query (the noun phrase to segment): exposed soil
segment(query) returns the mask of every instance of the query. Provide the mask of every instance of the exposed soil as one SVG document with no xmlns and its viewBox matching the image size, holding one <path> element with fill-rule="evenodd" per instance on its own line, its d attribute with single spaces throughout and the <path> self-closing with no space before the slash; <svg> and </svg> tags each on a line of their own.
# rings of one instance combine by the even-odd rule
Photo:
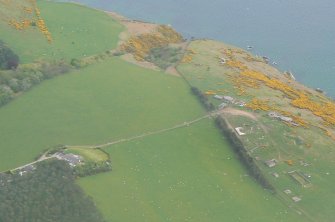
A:
<svg viewBox="0 0 335 222">
<path fill-rule="evenodd" d="M 244 116 L 253 120 L 257 121 L 258 118 L 257 118 L 255 114 L 241 110 L 236 109 L 232 108 L 226 108 L 222 110 L 222 114 L 223 113 L 239 116 Z"/>
</svg>

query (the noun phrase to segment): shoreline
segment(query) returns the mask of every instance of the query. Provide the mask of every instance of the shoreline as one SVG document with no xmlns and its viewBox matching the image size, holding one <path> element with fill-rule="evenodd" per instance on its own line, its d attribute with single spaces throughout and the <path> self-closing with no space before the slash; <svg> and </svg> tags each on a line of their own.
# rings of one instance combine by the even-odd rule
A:
<svg viewBox="0 0 335 222">
<path fill-rule="evenodd" d="M 278 62 L 279 66 L 275 66 L 281 71 L 292 70 L 296 75 L 298 81 L 312 88 L 321 88 L 328 93 L 327 94 L 333 98 L 335 97 L 335 93 L 334 89 L 330 83 L 335 80 L 331 74 L 333 71 L 330 66 L 327 67 L 323 65 L 332 65 L 327 58 L 327 64 L 321 64 L 319 60 L 307 58 L 308 62 L 304 66 L 304 60 L 298 57 L 302 57 L 305 54 L 297 54 L 295 63 L 288 61 L 294 59 L 291 53 L 292 50 L 287 50 L 277 47 L 277 42 L 281 40 L 274 37 L 273 36 L 274 46 L 270 45 L 272 40 L 270 39 L 266 40 L 266 45 L 262 45 L 259 41 L 254 42 L 253 36 L 258 35 L 250 33 L 251 37 L 246 40 L 243 36 L 236 41 L 230 37 L 232 35 L 228 33 L 226 37 L 222 31 L 218 35 L 210 30 L 203 33 L 203 36 L 210 36 L 210 39 L 232 43 L 233 45 L 237 45 L 245 50 L 248 45 L 254 46 L 253 54 L 266 55 Z M 99 4 L 99 2 L 95 3 L 90 2 L 88 7 L 100 8 L 105 9 L 114 7 L 106 7 L 106 5 Z M 124 4 L 117 4 L 118 14 L 123 14 L 120 12 L 128 12 Z M 184 35 L 189 37 L 188 33 L 190 33 L 189 29 L 183 30 L 184 25 L 177 25 L 179 31 L 183 33 Z M 145 17 L 150 18 L 139 14 L 129 13 L 129 15 L 134 15 L 138 18 Z M 323 74 L 323 79 L 327 79 L 327 81 L 323 80 L 319 80 L 315 75 Z M 197 36 L 197 30 L 191 27 L 191 32 L 195 36 Z M 85 4 L 86 2 L 80 0 L 76 0 L 76 3 Z M 144 15 L 149 12 L 146 8 L 142 10 Z M 315 68 L 309 69 L 308 64 L 312 64 L 313 64 Z M 173 12 L 165 12 L 164 15 L 173 13 L 172 15 L 176 14 Z M 158 18 L 159 14 L 156 13 L 152 18 Z M 313 56 L 307 45 L 308 53 Z M 215 24 L 212 26 L 218 26 L 223 27 L 219 24 Z M 189 25 L 194 24 L 187 20 Z M 285 59 L 292 56 L 292 59 Z M 176 12 L 177 16 L 181 13 Z M 184 30 L 188 32 L 185 35 Z M 229 32 L 230 29 L 225 29 Z M 321 53 L 319 56 L 323 57 Z M 164 20 L 170 22 L 170 20 Z"/>
</svg>

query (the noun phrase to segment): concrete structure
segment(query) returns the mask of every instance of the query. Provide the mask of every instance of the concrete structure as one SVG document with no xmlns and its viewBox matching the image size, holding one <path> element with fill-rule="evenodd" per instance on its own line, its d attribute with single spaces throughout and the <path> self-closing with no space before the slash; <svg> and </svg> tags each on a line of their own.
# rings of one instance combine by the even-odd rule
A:
<svg viewBox="0 0 335 222">
<path fill-rule="evenodd" d="M 267 166 L 271 168 L 276 166 L 277 162 L 277 160 L 275 159 L 270 159 L 272 160 L 268 160 L 264 162 Z"/>
<path fill-rule="evenodd" d="M 223 109 L 227 107 L 229 105 L 226 103 L 221 103 L 218 107 L 219 109 Z"/>
<path fill-rule="evenodd" d="M 279 174 L 275 172 L 276 173 L 272 173 L 272 174 L 275 178 L 279 178 Z"/>
<path fill-rule="evenodd" d="M 293 192 L 289 189 L 285 189 L 287 190 L 284 190 L 284 193 L 288 195 L 292 193 Z"/>
<path fill-rule="evenodd" d="M 223 96 L 218 95 L 214 95 L 214 98 L 220 100 L 224 99 L 223 98 Z"/>
<path fill-rule="evenodd" d="M 225 64 L 226 63 L 226 59 L 222 57 L 220 59 L 220 64 Z"/>
<path fill-rule="evenodd" d="M 241 136 L 246 135 L 243 131 L 242 133 L 243 128 L 242 127 L 238 127 L 236 128 L 235 129 L 235 130 L 238 134 L 239 135 Z"/>
<path fill-rule="evenodd" d="M 298 202 L 302 200 L 300 199 L 302 198 L 296 196 L 292 197 L 292 199 L 294 202 Z"/>
<path fill-rule="evenodd" d="M 294 120 L 292 118 L 284 116 L 280 116 L 282 117 L 278 117 L 283 121 L 287 122 L 291 122 Z"/>
</svg>

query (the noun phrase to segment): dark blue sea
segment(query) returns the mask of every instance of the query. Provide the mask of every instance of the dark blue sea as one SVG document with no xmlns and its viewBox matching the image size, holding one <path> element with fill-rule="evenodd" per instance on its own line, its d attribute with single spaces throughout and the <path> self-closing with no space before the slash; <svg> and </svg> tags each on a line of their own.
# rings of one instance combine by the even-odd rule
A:
<svg viewBox="0 0 335 222">
<path fill-rule="evenodd" d="M 159 23 L 170 24 L 186 37 L 207 38 L 218 40 L 244 48 L 250 45 L 254 47 L 253 52 L 255 54 L 266 56 L 277 63 L 278 68 L 283 71 L 288 70 L 293 72 L 297 80 L 311 87 L 320 88 L 326 91 L 329 96 L 335 97 L 335 0 L 329 0 L 211 0 L 94 0 L 75 0 L 73 1 L 104 10 L 114 11 L 130 18 Z"/>
</svg>

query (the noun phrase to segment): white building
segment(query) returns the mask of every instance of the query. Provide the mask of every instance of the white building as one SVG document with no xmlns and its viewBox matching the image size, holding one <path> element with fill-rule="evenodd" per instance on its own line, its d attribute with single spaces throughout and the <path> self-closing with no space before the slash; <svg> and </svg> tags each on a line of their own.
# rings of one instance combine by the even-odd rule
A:
<svg viewBox="0 0 335 222">
<path fill-rule="evenodd" d="M 238 134 L 239 135 L 241 136 L 246 135 L 243 131 L 242 133 L 243 128 L 242 127 L 238 127 L 236 128 L 235 129 L 235 130 Z"/>
</svg>

